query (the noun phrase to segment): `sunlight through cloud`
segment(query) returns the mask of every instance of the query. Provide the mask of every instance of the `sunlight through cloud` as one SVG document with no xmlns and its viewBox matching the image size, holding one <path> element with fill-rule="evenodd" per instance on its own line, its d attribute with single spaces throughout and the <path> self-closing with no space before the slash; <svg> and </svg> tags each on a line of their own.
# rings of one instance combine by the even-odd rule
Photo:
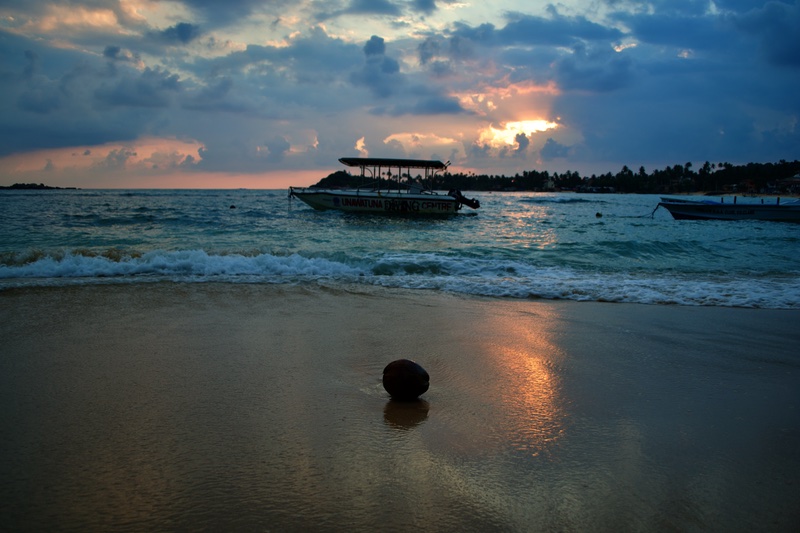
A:
<svg viewBox="0 0 800 533">
<path fill-rule="evenodd" d="M 558 127 L 557 123 L 541 119 L 532 120 L 514 121 L 502 124 L 500 128 L 496 128 L 492 125 L 480 132 L 478 143 L 481 145 L 488 145 L 497 148 L 516 145 L 518 134 L 529 135 L 533 133 L 542 132 L 554 129 Z"/>
</svg>

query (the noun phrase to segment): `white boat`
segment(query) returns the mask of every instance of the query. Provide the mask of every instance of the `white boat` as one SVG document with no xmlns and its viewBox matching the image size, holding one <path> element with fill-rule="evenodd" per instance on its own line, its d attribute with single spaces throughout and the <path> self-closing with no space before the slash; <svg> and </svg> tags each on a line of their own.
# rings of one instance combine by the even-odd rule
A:
<svg viewBox="0 0 800 533">
<path fill-rule="evenodd" d="M 669 211 L 675 220 L 759 220 L 800 222 L 800 201 L 796 200 L 781 202 L 780 197 L 773 202 L 762 200 L 758 202 L 739 202 L 735 196 L 728 202 L 705 199 L 701 200 L 678 198 L 662 198 L 657 207 L 663 207 Z"/>
<path fill-rule="evenodd" d="M 345 189 L 309 187 L 289 187 L 289 198 L 296 197 L 315 209 L 322 210 L 332 209 L 350 212 L 415 215 L 449 215 L 457 213 L 464 205 L 477 210 L 480 206 L 479 200 L 466 198 L 457 190 L 452 190 L 446 194 L 433 191 L 430 185 L 436 173 L 446 169 L 448 165 L 437 160 L 425 160 L 378 158 L 354 158 L 346 157 L 338 160 L 345 165 L 359 168 L 362 182 L 369 182 L 359 187 Z M 412 169 L 421 171 L 425 174 L 412 177 Z"/>
</svg>

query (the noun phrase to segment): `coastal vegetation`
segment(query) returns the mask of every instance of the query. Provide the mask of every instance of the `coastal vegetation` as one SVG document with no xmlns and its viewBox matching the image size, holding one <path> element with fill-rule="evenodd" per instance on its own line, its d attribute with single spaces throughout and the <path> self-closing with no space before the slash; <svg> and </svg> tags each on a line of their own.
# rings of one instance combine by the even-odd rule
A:
<svg viewBox="0 0 800 533">
<path fill-rule="evenodd" d="M 624 165 L 616 174 L 609 172 L 601 175 L 581 176 L 577 171 L 555 172 L 532 170 L 510 176 L 467 173 L 441 173 L 434 178 L 433 188 L 440 190 L 456 189 L 478 191 L 561 191 L 665 194 L 706 192 L 715 194 L 724 193 L 757 194 L 800 194 L 800 160 L 789 162 L 782 160 L 776 163 L 749 163 L 745 165 L 706 162 L 696 170 L 691 162 L 671 166 L 649 172 L 642 166 L 636 172 Z M 352 175 L 345 171 L 337 171 L 317 183 L 315 187 L 348 187 L 361 185 L 361 177 Z"/>
</svg>

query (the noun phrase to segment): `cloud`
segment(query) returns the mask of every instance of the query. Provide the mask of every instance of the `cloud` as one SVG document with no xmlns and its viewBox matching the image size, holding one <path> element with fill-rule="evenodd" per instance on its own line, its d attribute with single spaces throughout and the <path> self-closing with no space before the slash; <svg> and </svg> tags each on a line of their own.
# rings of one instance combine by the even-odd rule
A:
<svg viewBox="0 0 800 533">
<path fill-rule="evenodd" d="M 39 67 L 39 55 L 27 49 L 24 53 L 27 63 L 22 72 L 21 79 L 24 83 L 23 89 L 18 96 L 17 103 L 18 109 L 39 114 L 48 114 L 58 109 L 61 105 L 62 96 L 57 83 L 38 73 Z"/>
<path fill-rule="evenodd" d="M 181 85 L 178 76 L 162 69 L 152 69 L 148 67 L 137 76 L 123 75 L 112 83 L 102 85 L 95 90 L 95 97 L 100 103 L 110 106 L 143 107 L 166 107 L 171 103 L 173 94 L 180 91 Z"/>
<path fill-rule="evenodd" d="M 103 57 L 104 57 L 113 62 L 129 63 L 138 68 L 143 68 L 144 64 L 139 54 L 127 49 L 125 49 L 119 46 L 111 46 L 106 46 L 103 52 Z"/>
<path fill-rule="evenodd" d="M 277 135 L 270 140 L 264 143 L 268 150 L 268 159 L 271 161 L 281 161 L 289 151 L 291 147 L 290 143 L 286 139 L 285 137 Z"/>
<path fill-rule="evenodd" d="M 403 78 L 400 72 L 399 63 L 394 59 L 385 55 L 385 43 L 383 38 L 373 35 L 365 45 L 363 49 L 366 60 L 362 68 L 352 74 L 351 79 L 355 85 L 363 85 L 367 87 L 377 96 L 381 98 L 387 98 L 395 92 L 403 82 Z"/>
<path fill-rule="evenodd" d="M 460 36 L 457 35 L 447 38 L 440 36 L 428 36 L 417 45 L 417 53 L 419 61 L 423 65 L 429 65 L 430 70 L 437 75 L 441 75 L 452 73 L 457 69 L 456 64 L 474 57 L 474 49 L 470 40 Z"/>
<path fill-rule="evenodd" d="M 389 0 L 349 0 L 343 4 L 336 1 L 321 3 L 326 8 L 317 12 L 315 16 L 318 20 L 324 21 L 341 17 L 356 16 L 362 16 L 399 17 L 403 14 L 403 5 Z"/>
<path fill-rule="evenodd" d="M 217 0 L 180 0 L 185 5 L 202 16 L 203 24 L 213 27 L 224 27 L 242 20 L 246 19 L 265 7 L 265 3 L 261 0 L 226 0 L 222 2 Z M 288 0 L 270 0 L 266 7 L 279 10 L 292 3 Z"/>
<path fill-rule="evenodd" d="M 385 43 L 384 39 L 377 36 L 373 35 L 365 45 L 363 49 L 364 53 L 367 57 L 374 56 L 383 56 L 385 53 Z"/>
<path fill-rule="evenodd" d="M 396 16 L 401 14 L 401 9 L 394 3 L 388 0 L 351 0 L 349 7 L 344 10 L 344 13 L 351 14 L 375 14 Z"/>
<path fill-rule="evenodd" d="M 457 23 L 454 35 L 485 45 L 494 46 L 524 45 L 529 46 L 568 46 L 578 41 L 614 41 L 623 37 L 623 33 L 618 29 L 606 27 L 588 20 L 582 16 L 572 17 L 562 16 L 552 7 L 549 17 L 532 16 L 520 13 L 507 13 L 507 24 L 498 30 L 492 23 L 484 23 L 476 27 L 471 27 L 463 23 Z"/>
<path fill-rule="evenodd" d="M 182 102 L 183 109 L 194 111 L 213 111 L 231 113 L 257 113 L 257 105 L 253 102 L 246 101 L 241 97 L 235 95 L 235 81 L 230 77 L 224 76 L 215 81 L 211 81 L 204 87 L 200 88 Z"/>
<path fill-rule="evenodd" d="M 187 44 L 198 38 L 201 34 L 199 26 L 186 22 L 182 22 L 177 24 L 159 32 L 153 32 L 151 35 L 167 43 L 183 44 Z"/>
<path fill-rule="evenodd" d="M 612 18 L 630 28 L 630 36 L 640 43 L 662 46 L 670 46 L 676 49 L 709 50 L 727 50 L 733 47 L 737 47 L 737 36 L 725 18 L 704 16 L 690 15 L 683 13 L 660 14 L 638 13 L 615 13 Z"/>
<path fill-rule="evenodd" d="M 754 36 L 759 42 L 760 47 L 769 62 L 778 66 L 800 67 L 800 14 L 800 6 L 797 2 L 793 4 L 774 1 L 765 3 L 761 8 L 753 9 L 734 19 L 736 26 L 748 34 Z"/>
<path fill-rule="evenodd" d="M 411 4 L 411 8 L 416 11 L 429 15 L 435 12 L 437 8 L 435 0 L 412 0 Z"/>
<path fill-rule="evenodd" d="M 587 47 L 582 44 L 577 44 L 572 49 L 572 53 L 553 62 L 553 78 L 560 87 L 566 90 L 586 90 L 596 92 L 604 92 L 618 90 L 627 86 L 633 82 L 635 77 L 635 68 L 633 60 L 627 55 L 615 53 L 612 49 L 605 47 Z"/>
<path fill-rule="evenodd" d="M 525 133 L 519 133 L 515 135 L 515 140 L 517 147 L 515 150 L 516 155 L 523 155 L 526 153 L 527 149 L 530 144 L 530 140 Z"/>
<path fill-rule="evenodd" d="M 111 170 L 115 171 L 124 169 L 126 166 L 129 160 L 137 156 L 137 153 L 133 150 L 129 148 L 121 148 L 119 149 L 111 150 L 105 158 L 96 165 L 105 170 Z"/>
<path fill-rule="evenodd" d="M 405 115 L 423 116 L 432 115 L 455 115 L 467 112 L 456 98 L 452 97 L 432 94 L 422 96 L 418 99 L 406 103 L 383 106 L 376 106 L 370 110 L 371 114 L 376 115 L 382 115 L 398 117 Z"/>
<path fill-rule="evenodd" d="M 508 14 L 508 23 L 502 29 L 497 32 L 497 39 L 500 44 L 546 45 L 551 46 L 569 46 L 577 40 L 593 42 L 612 42 L 624 36 L 620 30 L 602 25 L 591 21 L 581 16 L 569 17 L 560 15 L 551 5 L 550 17 L 539 17 L 516 13 Z"/>
<path fill-rule="evenodd" d="M 434 95 L 418 100 L 412 109 L 411 113 L 417 115 L 459 114 L 465 112 L 463 108 L 456 98 L 438 95 Z"/>
<path fill-rule="evenodd" d="M 552 138 L 548 138 L 540 151 L 540 155 L 543 161 L 552 161 L 561 158 L 567 158 L 569 154 L 569 147 L 559 143 Z"/>
</svg>

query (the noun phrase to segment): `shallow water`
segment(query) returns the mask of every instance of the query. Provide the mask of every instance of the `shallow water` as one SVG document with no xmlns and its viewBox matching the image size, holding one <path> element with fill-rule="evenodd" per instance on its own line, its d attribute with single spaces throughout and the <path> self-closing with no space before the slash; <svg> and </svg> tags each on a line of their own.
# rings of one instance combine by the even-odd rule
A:
<svg viewBox="0 0 800 533">
<path fill-rule="evenodd" d="M 305 284 L 328 286 L 352 284 L 431 290 L 496 297 L 794 309 L 800 308 L 800 237 L 797 224 L 753 221 L 674 221 L 658 204 L 658 196 L 524 193 L 474 193 L 481 199 L 482 209 L 443 219 L 413 219 L 314 211 L 296 200 L 289 200 L 285 191 L 193 191 L 189 190 L 93 191 L 0 191 L 0 288 L 105 283 L 137 283 L 158 281 Z"/>
</svg>

